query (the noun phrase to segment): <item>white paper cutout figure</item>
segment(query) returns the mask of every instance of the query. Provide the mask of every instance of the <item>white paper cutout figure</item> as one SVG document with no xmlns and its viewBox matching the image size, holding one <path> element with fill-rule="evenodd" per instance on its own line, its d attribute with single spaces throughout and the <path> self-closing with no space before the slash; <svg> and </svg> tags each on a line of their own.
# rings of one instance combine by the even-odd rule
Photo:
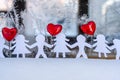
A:
<svg viewBox="0 0 120 80">
<path fill-rule="evenodd" d="M 87 59 L 88 58 L 85 52 L 85 48 L 84 50 L 85 46 L 91 48 L 91 45 L 85 42 L 86 40 L 86 38 L 82 35 L 78 35 L 77 38 L 77 42 L 72 45 L 71 44 L 71 48 L 77 47 L 78 45 L 79 50 L 77 55 L 76 58 L 79 58 L 82 54 L 83 57 Z"/>
<path fill-rule="evenodd" d="M 44 52 L 44 46 L 49 47 L 47 48 L 52 48 L 54 46 L 52 45 L 51 45 L 45 42 L 45 37 L 43 35 L 39 34 L 40 35 L 37 35 L 36 39 L 36 43 L 35 43 L 29 47 L 32 48 L 33 48 L 37 46 L 38 47 L 38 51 L 36 57 L 37 58 L 39 58 L 40 55 L 44 56 L 43 57 L 43 58 L 47 58 L 46 54 Z"/>
<path fill-rule="evenodd" d="M 3 48 L 9 49 L 10 48 L 6 45 L 5 44 L 5 40 L 1 35 L 0 37 L 0 58 L 5 58 L 5 56 L 3 54 Z"/>
<path fill-rule="evenodd" d="M 69 41 L 63 33 L 58 33 L 60 34 L 56 35 L 56 37 L 54 41 L 57 41 L 53 44 L 55 45 L 54 51 L 56 54 L 57 59 L 58 58 L 60 53 L 62 53 L 64 58 L 66 57 L 65 53 L 66 55 L 66 52 L 71 52 L 67 47 L 67 46 L 71 46 L 65 41 Z"/>
<path fill-rule="evenodd" d="M 17 54 L 17 59 L 19 56 L 19 54 L 22 54 L 23 58 L 25 58 L 25 54 L 28 53 L 32 53 L 26 48 L 30 46 L 29 45 L 25 43 L 29 42 L 27 39 L 26 41 L 24 35 L 17 35 L 15 39 L 15 43 L 14 41 L 15 45 L 11 48 L 14 48 L 15 46 L 15 48 L 12 54 Z"/>
<path fill-rule="evenodd" d="M 101 57 L 101 53 L 103 53 L 105 57 L 107 57 L 107 53 L 110 53 L 109 49 L 108 51 L 109 47 L 107 44 L 108 43 L 105 39 L 105 36 L 101 34 L 99 34 L 98 36 L 97 34 L 97 39 L 94 41 L 98 41 L 94 44 L 93 43 L 93 47 L 97 47 L 93 50 L 96 52 L 98 52 L 98 57 Z"/>
<path fill-rule="evenodd" d="M 113 40 L 114 45 L 110 47 L 111 51 L 112 49 L 116 49 L 116 60 L 119 60 L 120 56 L 120 40 L 116 39 Z"/>
</svg>

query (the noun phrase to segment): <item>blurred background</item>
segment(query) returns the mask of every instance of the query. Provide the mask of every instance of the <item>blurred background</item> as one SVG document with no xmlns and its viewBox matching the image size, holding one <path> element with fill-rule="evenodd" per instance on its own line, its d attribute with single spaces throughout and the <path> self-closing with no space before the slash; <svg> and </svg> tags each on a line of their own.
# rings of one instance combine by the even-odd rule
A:
<svg viewBox="0 0 120 80">
<path fill-rule="evenodd" d="M 97 28 L 94 36 L 98 35 L 99 34 L 104 34 L 109 42 L 112 43 L 112 40 L 116 38 L 119 39 L 120 39 L 120 17 L 120 0 L 77 0 L 34 0 L 1 0 L 0 3 L 0 32 L 2 28 L 6 26 L 11 27 L 16 27 L 18 30 L 20 34 L 24 34 L 26 37 L 26 38 L 31 40 L 32 42 L 30 43 L 34 42 L 34 37 L 38 35 L 38 34 L 42 34 L 46 36 L 50 36 L 46 29 L 47 25 L 50 23 L 56 24 L 60 24 L 63 26 L 63 30 L 62 31 L 67 37 L 71 39 L 71 44 L 75 42 L 76 41 L 75 37 L 79 34 L 84 34 L 80 29 L 79 27 L 83 24 L 84 24 L 88 21 L 92 21 L 91 20 L 95 21 L 96 25 L 97 25 L 96 28 Z"/>
<path fill-rule="evenodd" d="M 31 0 L 1 0 L 0 3 L 0 13 L 1 18 L 0 19 L 2 26 L 0 26 L 0 28 L 6 26 L 6 22 L 3 20 L 5 16 L 3 16 L 4 13 L 11 12 L 12 15 L 14 19 L 13 23 L 17 23 L 17 25 L 15 24 L 16 26 L 20 28 L 23 24 L 25 28 L 25 32 L 27 35 L 31 35 L 40 33 L 47 34 L 46 31 L 46 27 L 48 23 L 61 24 L 62 24 L 63 28 L 63 32 L 68 36 L 75 36 L 82 32 L 81 31 L 79 28 L 80 25 L 86 22 L 84 21 L 87 20 L 93 20 L 95 21 L 97 26 L 96 35 L 99 34 L 103 34 L 106 36 L 111 36 L 111 35 L 117 38 L 119 38 L 119 34 L 118 36 L 120 30 L 119 26 L 120 26 L 119 20 L 120 8 L 120 0 L 103 0 L 99 1 L 93 0 L 48 0 L 50 1 L 44 0 L 35 0 L 33 4 L 33 1 Z M 11 22 L 9 21 L 7 20 L 7 22 Z M 18 15 L 16 16 L 15 14 L 16 14 Z M 29 31 L 33 30 L 32 31 L 32 32 Z M 109 41 L 111 39 L 110 37 Z M 17 12 L 15 13 L 13 12 Z"/>
</svg>

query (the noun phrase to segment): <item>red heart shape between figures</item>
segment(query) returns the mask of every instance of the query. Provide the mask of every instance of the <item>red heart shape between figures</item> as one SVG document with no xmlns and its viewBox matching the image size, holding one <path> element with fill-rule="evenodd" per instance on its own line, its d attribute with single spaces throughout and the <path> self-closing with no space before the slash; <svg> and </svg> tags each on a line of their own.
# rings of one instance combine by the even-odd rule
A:
<svg viewBox="0 0 120 80">
<path fill-rule="evenodd" d="M 56 36 L 58 34 L 62 31 L 62 25 L 59 24 L 55 25 L 51 23 L 47 25 L 47 30 L 52 36 Z"/>
<path fill-rule="evenodd" d="M 15 28 L 10 28 L 4 27 L 2 30 L 3 37 L 8 41 L 9 41 L 13 40 L 17 33 L 17 29 Z"/>
<path fill-rule="evenodd" d="M 89 21 L 87 24 L 83 24 L 80 28 L 84 33 L 90 35 L 94 35 L 96 29 L 96 25 L 94 21 Z"/>
</svg>

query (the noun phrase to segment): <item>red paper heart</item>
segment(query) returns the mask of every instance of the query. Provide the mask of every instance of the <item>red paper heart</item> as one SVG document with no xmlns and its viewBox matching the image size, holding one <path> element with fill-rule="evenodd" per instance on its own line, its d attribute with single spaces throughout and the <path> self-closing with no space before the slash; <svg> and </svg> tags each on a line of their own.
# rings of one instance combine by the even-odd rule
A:
<svg viewBox="0 0 120 80">
<path fill-rule="evenodd" d="M 17 33 L 17 29 L 15 28 L 10 28 L 4 27 L 2 30 L 3 37 L 8 41 L 12 41 L 11 40 L 15 38 L 13 37 L 15 37 Z"/>
<path fill-rule="evenodd" d="M 80 28 L 84 33 L 90 35 L 94 35 L 96 29 L 96 25 L 94 21 L 89 21 L 87 24 L 83 24 Z"/>
<path fill-rule="evenodd" d="M 55 25 L 51 23 L 49 25 L 48 23 L 47 30 L 52 36 L 54 36 L 58 34 L 62 31 L 62 25 L 56 24 L 58 25 Z"/>
</svg>

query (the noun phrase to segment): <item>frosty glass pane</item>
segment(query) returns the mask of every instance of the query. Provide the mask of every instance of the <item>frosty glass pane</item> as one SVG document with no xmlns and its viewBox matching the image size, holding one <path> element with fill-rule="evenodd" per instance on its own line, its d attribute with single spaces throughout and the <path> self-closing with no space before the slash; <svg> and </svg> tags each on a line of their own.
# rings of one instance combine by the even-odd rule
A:
<svg viewBox="0 0 120 80">
<path fill-rule="evenodd" d="M 57 24 L 61 24 L 63 27 L 63 32 L 68 36 L 74 36 L 78 34 L 77 27 L 77 23 L 78 7 L 78 0 L 26 0 L 27 5 L 26 6 L 26 12 L 27 13 L 23 14 L 24 22 L 26 29 L 26 34 L 31 35 L 42 33 L 44 34 L 48 34 L 46 30 L 46 26 L 50 23 Z"/>
<path fill-rule="evenodd" d="M 111 40 L 113 38 L 120 38 L 120 0 L 99 0 L 101 1 L 97 0 L 89 0 L 89 14 L 91 19 L 95 21 L 97 25 L 97 29 L 96 34 L 103 34 L 107 36 L 108 36 L 108 40 Z"/>
<path fill-rule="evenodd" d="M 9 10 L 12 6 L 12 4 L 13 0 L 0 0 L 0 12 L 1 10 L 4 11 Z"/>
</svg>

